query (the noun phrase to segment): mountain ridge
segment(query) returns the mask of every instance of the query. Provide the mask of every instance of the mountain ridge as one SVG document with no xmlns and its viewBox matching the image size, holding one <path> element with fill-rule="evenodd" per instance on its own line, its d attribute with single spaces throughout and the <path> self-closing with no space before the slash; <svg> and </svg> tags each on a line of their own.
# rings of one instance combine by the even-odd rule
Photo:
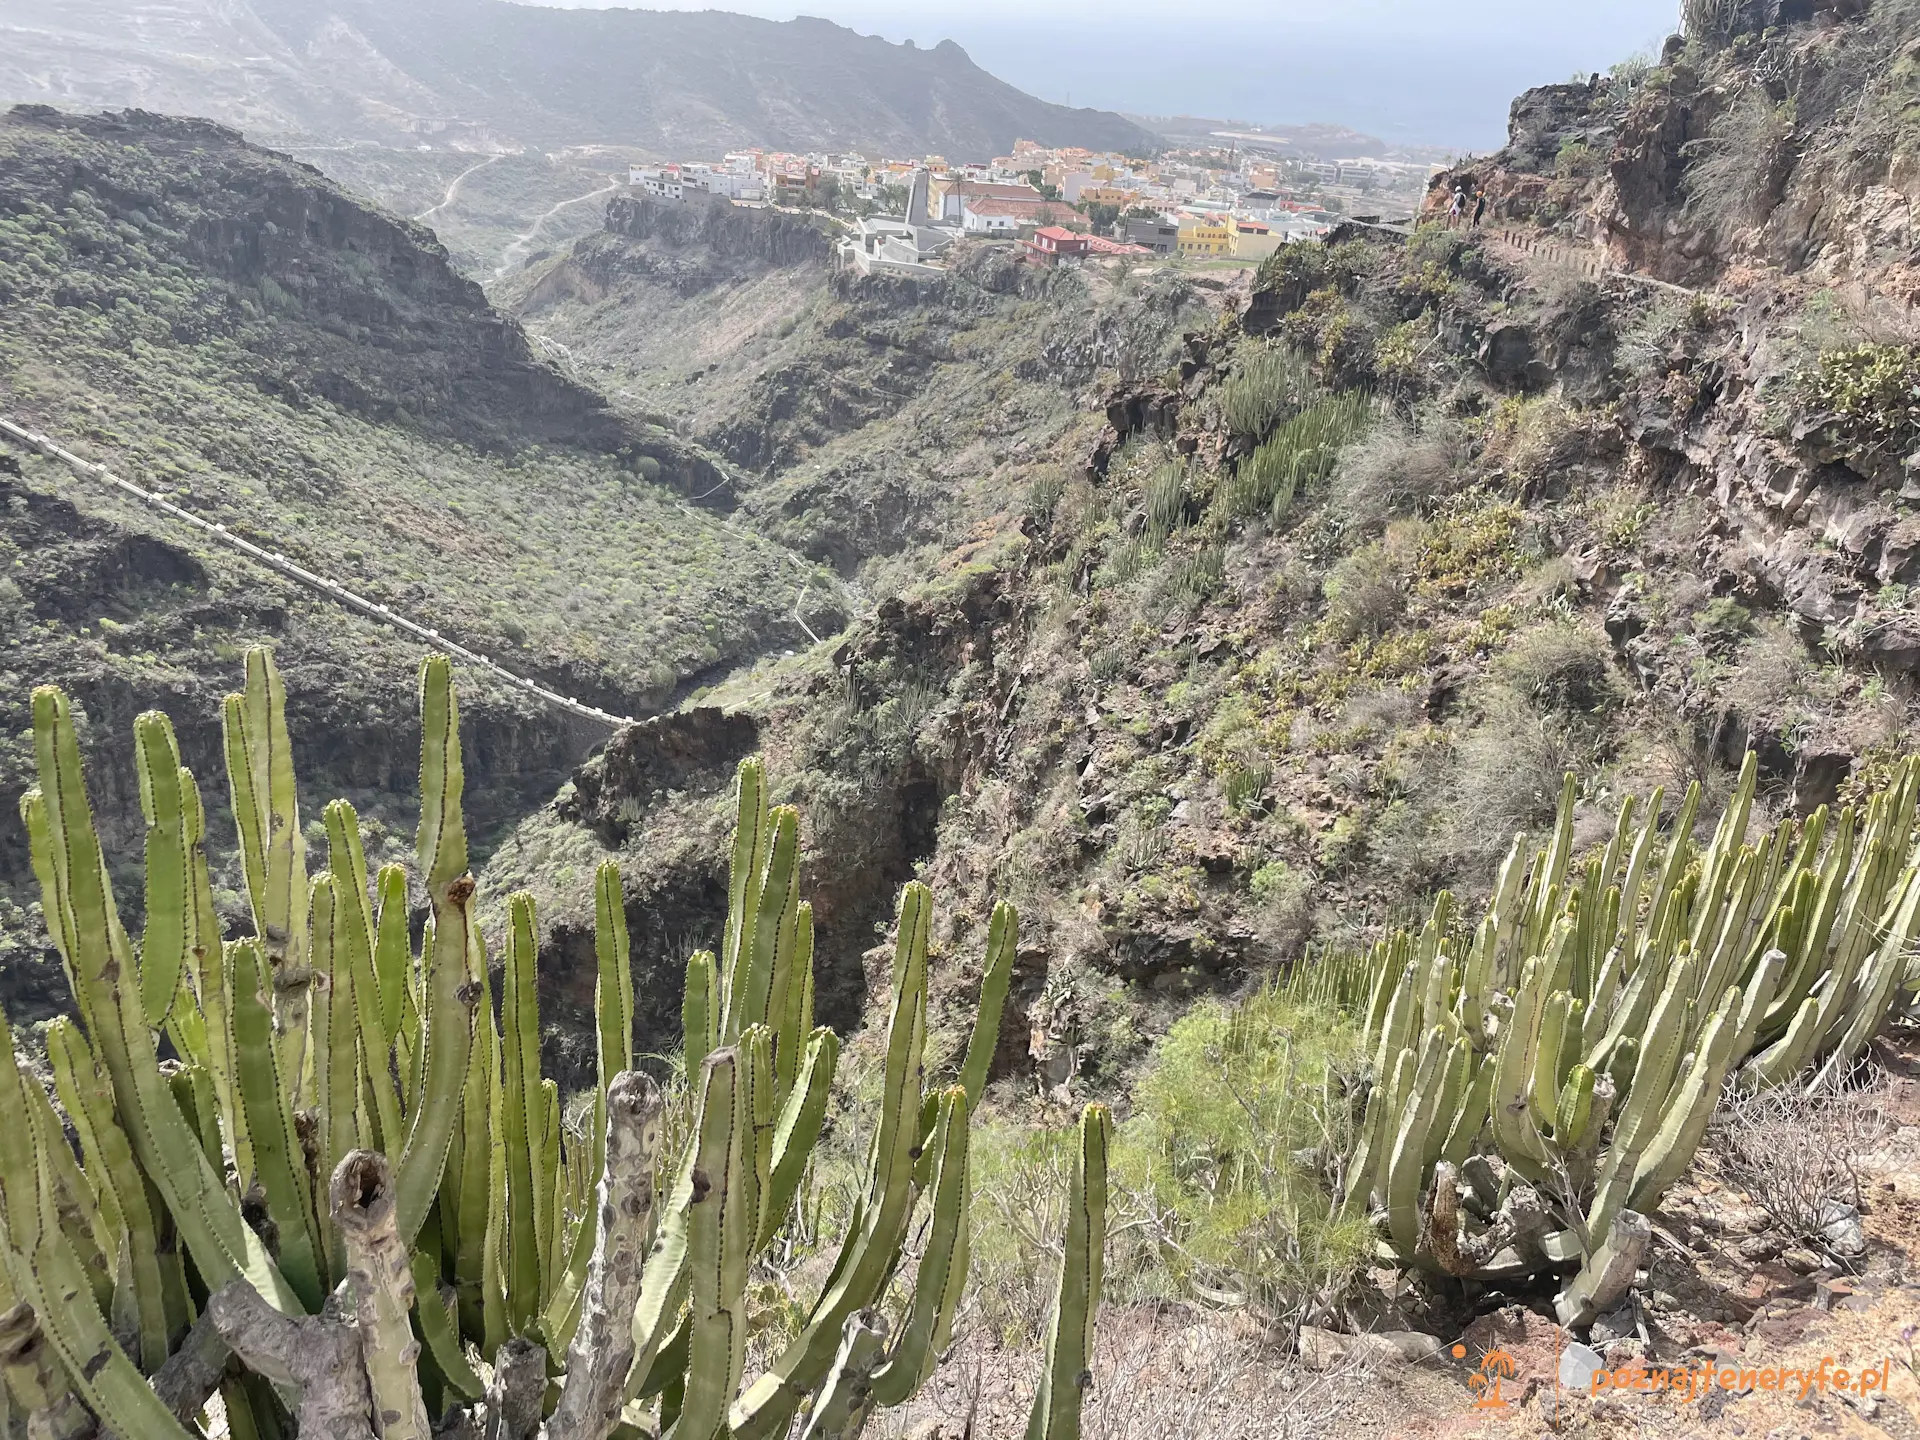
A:
<svg viewBox="0 0 1920 1440">
<path fill-rule="evenodd" d="M 865 35 L 814 17 L 776 22 L 717 11 L 566 10 L 482 0 L 417 0 L 403 9 L 364 0 L 196 0 L 168 7 L 139 0 L 21 0 L 0 23 L 0 100 L 87 109 L 128 107 L 198 114 L 263 135 L 303 134 L 388 144 L 434 142 L 480 149 L 617 143 L 673 155 L 710 154 L 745 145 L 798 149 L 850 149 L 974 159 L 1007 152 L 1016 138 L 1105 149 L 1149 147 L 1153 134 L 1120 115 L 1041 102 L 982 70 L 951 40 L 927 50 Z"/>
</svg>

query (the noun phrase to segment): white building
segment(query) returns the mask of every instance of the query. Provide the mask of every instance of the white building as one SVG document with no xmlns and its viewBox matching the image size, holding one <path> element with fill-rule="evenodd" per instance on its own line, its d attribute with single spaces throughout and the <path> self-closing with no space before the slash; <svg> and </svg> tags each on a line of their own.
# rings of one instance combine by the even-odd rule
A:
<svg viewBox="0 0 1920 1440">
<path fill-rule="evenodd" d="M 995 236 L 1010 236 L 1017 235 L 1021 222 L 1019 217 L 1004 210 L 994 208 L 990 202 L 971 202 L 964 208 L 961 228 L 968 234 Z"/>
<path fill-rule="evenodd" d="M 849 238 L 841 242 L 841 254 L 846 261 L 862 274 L 882 273 L 926 277 L 943 273 L 940 257 L 956 238 L 953 231 L 933 226 L 929 210 L 929 175 L 924 169 L 914 173 L 908 189 L 909 201 L 905 217 L 873 217 L 857 221 Z"/>
<path fill-rule="evenodd" d="M 683 199 L 685 184 L 680 167 L 644 168 L 630 167 L 629 184 L 647 194 L 676 201 Z"/>
<path fill-rule="evenodd" d="M 764 201 L 766 197 L 766 186 L 757 174 L 695 163 L 684 167 L 683 175 L 686 184 L 735 201 L 750 202 Z"/>
</svg>

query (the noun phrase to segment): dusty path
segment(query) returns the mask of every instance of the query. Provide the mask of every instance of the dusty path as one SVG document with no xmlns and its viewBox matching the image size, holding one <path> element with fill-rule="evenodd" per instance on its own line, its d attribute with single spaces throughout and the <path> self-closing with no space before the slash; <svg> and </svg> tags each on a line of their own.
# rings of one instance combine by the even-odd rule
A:
<svg viewBox="0 0 1920 1440">
<path fill-rule="evenodd" d="M 500 154 L 494 154 L 463 171 L 452 180 L 447 187 L 442 200 L 437 204 L 411 217 L 414 222 L 424 222 L 434 215 L 450 206 L 456 198 L 460 186 L 469 176 L 501 159 Z"/>
<path fill-rule="evenodd" d="M 511 241 L 503 252 L 501 262 L 494 272 L 496 279 L 505 277 L 513 268 L 518 258 L 525 254 L 546 222 L 560 211 L 610 193 L 623 187 L 622 182 L 616 181 L 584 194 L 556 203 L 534 220 L 530 228 Z"/>
</svg>

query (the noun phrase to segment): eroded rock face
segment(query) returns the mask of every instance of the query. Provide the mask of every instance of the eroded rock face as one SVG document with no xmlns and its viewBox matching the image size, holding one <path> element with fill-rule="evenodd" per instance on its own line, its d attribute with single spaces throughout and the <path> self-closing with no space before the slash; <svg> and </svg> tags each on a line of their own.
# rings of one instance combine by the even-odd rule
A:
<svg viewBox="0 0 1920 1440">
<path fill-rule="evenodd" d="M 1526 91 L 1512 103 L 1509 121 L 1509 142 L 1502 159 L 1508 167 L 1525 171 L 1551 171 L 1564 146 L 1570 142 L 1594 143 L 1606 139 L 1605 126 L 1592 120 L 1593 101 L 1601 83 L 1597 75 L 1592 81 L 1545 86 Z"/>
<path fill-rule="evenodd" d="M 574 775 L 570 793 L 555 804 L 560 817 L 591 829 L 610 850 L 623 845 L 647 805 L 661 802 L 668 793 L 711 782 L 757 748 L 760 730 L 751 716 L 705 707 L 657 717 L 623 729 Z"/>
<path fill-rule="evenodd" d="M 605 227 L 609 233 L 637 240 L 650 240 L 695 253 L 708 274 L 718 276 L 733 268 L 825 263 L 831 257 L 832 239 L 827 223 L 777 210 L 737 206 L 728 199 L 695 193 L 678 202 L 641 195 L 620 195 L 608 204 Z"/>
</svg>

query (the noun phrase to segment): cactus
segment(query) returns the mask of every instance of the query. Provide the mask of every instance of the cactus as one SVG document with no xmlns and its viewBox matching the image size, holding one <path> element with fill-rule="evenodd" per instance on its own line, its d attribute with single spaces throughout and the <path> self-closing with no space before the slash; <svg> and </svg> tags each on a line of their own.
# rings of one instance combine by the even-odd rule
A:
<svg viewBox="0 0 1920 1440">
<path fill-rule="evenodd" d="M 0 1309 L 0 1370 L 40 1433 L 182 1435 L 217 1387 L 235 1433 L 365 1434 L 425 1440 L 431 1414 L 486 1402 L 493 1431 L 532 1434 L 545 1408 L 548 1440 L 602 1440 L 660 1396 L 660 1426 L 691 1437 L 783 1435 L 804 1408 L 806 1434 L 855 1436 L 873 1407 L 911 1400 L 948 1346 L 968 1272 L 969 1125 L 984 1096 L 1017 946 L 1017 915 L 1003 904 L 992 913 L 974 1028 L 953 1085 L 927 1088 L 929 892 L 909 884 L 900 899 L 883 1090 L 865 1183 L 838 1262 L 796 1336 L 760 1378 L 745 1375 L 748 1269 L 804 1196 L 840 1053 L 836 1035 L 813 1025 L 813 912 L 799 897 L 799 817 L 770 803 L 760 763 L 744 762 L 722 950 L 689 960 L 682 1021 L 695 1095 L 686 1149 L 663 1156 L 663 1097 L 634 1067 L 632 983 L 620 873 L 611 860 L 595 873 L 597 1091 L 581 1125 L 563 1126 L 558 1089 L 539 1074 L 538 919 L 531 896 L 509 898 L 497 1023 L 462 822 L 459 722 L 449 663 L 433 656 L 421 666 L 421 814 L 416 851 L 430 912 L 421 949 L 412 947 L 407 872 L 391 865 L 370 878 L 352 806 L 326 806 L 327 868 L 307 875 L 280 678 L 267 651 L 255 651 L 224 713 L 229 777 L 256 937 L 223 941 L 212 904 L 199 790 L 160 714 L 135 722 L 147 846 L 146 922 L 137 948 L 121 926 L 100 856 L 66 697 L 48 688 L 33 697 L 40 784 L 22 799 L 32 859 L 75 1005 L 47 1031 L 56 1091 L 81 1145 L 77 1161 L 45 1090 L 13 1065 L 10 1036 L 0 1028 Z M 1099 1287 L 1109 1121 L 1088 1111 L 1037 1427 L 1050 1440 L 1074 1436 Z M 163 1070 L 156 1034 L 170 1038 L 183 1063 Z M 475 1347 L 494 1364 L 489 1387 L 466 1358 Z M 903 1270 L 910 1235 L 922 1241 L 910 1286 Z M 206 1291 L 190 1291 L 176 1235 Z"/>
<path fill-rule="evenodd" d="M 1108 1150 L 1111 1142 L 1111 1118 L 1104 1106 L 1088 1105 L 1082 1115 L 1076 1161 L 1070 1176 L 1067 1229 L 1059 1282 L 1050 1313 L 1042 1378 L 1027 1428 L 1025 1440 L 1074 1440 L 1078 1435 L 1082 1404 L 1091 1383 L 1092 1342 L 1102 1280 Z"/>
<path fill-rule="evenodd" d="M 1812 1065 L 1829 1081 L 1852 1067 L 1901 1000 L 1920 927 L 1920 853 L 1914 833 L 1920 759 L 1906 759 L 1865 807 L 1785 823 L 1748 843 L 1758 767 L 1750 755 L 1728 806 L 1703 847 L 1692 836 L 1701 793 L 1692 786 L 1668 835 L 1660 833 L 1661 795 L 1623 802 L 1605 849 L 1585 859 L 1573 853 L 1574 782 L 1569 777 L 1549 844 L 1535 851 L 1518 836 L 1468 946 L 1452 948 L 1452 897 L 1441 895 L 1423 932 L 1397 931 L 1366 952 L 1324 952 L 1296 967 L 1287 984 L 1298 993 L 1328 998 L 1362 1022 L 1375 1060 L 1357 1151 L 1344 1176 L 1345 1204 L 1374 1210 L 1385 1257 L 1450 1273 L 1507 1279 L 1547 1270 L 1578 1272 L 1563 1292 L 1562 1313 L 1583 1316 L 1629 1274 L 1643 1220 L 1692 1159 L 1727 1076 L 1748 1087 L 1793 1083 Z M 1458 1189 L 1469 1174 L 1488 1182 Z"/>
</svg>

